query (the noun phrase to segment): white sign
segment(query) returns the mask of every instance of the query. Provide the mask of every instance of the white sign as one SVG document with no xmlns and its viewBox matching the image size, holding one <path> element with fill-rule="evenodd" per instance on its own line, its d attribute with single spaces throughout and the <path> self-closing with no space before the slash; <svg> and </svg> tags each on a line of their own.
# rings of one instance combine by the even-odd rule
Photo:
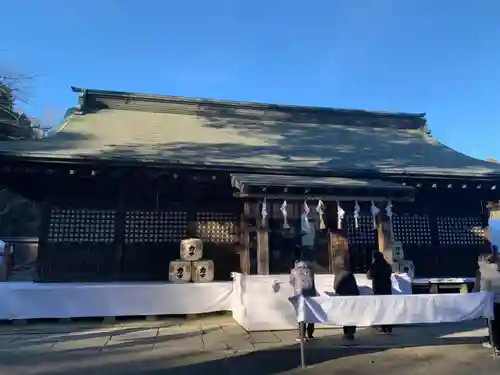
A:
<svg viewBox="0 0 500 375">
<path fill-rule="evenodd" d="M 403 244 L 399 241 L 393 241 L 392 246 L 392 254 L 393 260 L 398 261 L 403 260 L 404 258 Z"/>
</svg>

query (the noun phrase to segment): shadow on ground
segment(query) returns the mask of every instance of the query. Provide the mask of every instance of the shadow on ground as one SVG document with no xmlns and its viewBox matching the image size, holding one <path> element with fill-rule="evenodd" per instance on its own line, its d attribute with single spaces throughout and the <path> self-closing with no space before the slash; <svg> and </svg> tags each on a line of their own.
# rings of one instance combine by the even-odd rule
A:
<svg viewBox="0 0 500 375">
<path fill-rule="evenodd" d="M 38 370 L 32 374 L 43 375 L 56 375 L 60 374 L 87 375 L 127 374 L 142 375 L 196 375 L 201 374 L 236 375 L 267 375 L 300 373 L 323 374 L 327 373 L 357 375 L 365 374 L 372 369 L 385 375 L 413 374 L 429 372 L 439 373 L 443 375 L 468 375 L 472 373 L 476 375 L 491 374 L 496 365 L 488 355 L 487 351 L 473 347 L 458 345 L 454 347 L 447 346 L 436 348 L 423 347 L 416 350 L 408 349 L 390 350 L 343 348 L 319 348 L 307 350 L 308 366 L 305 370 L 299 368 L 299 352 L 296 348 L 290 349 L 273 349 L 257 351 L 239 355 L 216 353 L 188 353 L 169 355 L 166 352 L 163 358 L 132 357 L 116 359 L 110 363 L 95 358 L 84 366 L 75 367 L 53 363 L 53 366 L 37 366 Z"/>
<path fill-rule="evenodd" d="M 255 344 L 260 350 L 239 351 L 235 350 L 200 351 L 176 348 L 175 341 L 186 337 L 200 335 L 196 332 L 153 338 L 141 338 L 116 344 L 112 349 L 100 351 L 81 349 L 71 349 L 32 355 L 22 359 L 22 353 L 1 357 L 5 373 L 49 375 L 68 374 L 76 375 L 109 374 L 134 374 L 143 375 L 216 373 L 220 375 L 229 374 L 248 374 L 271 375 L 298 371 L 300 364 L 300 354 L 299 345 L 290 341 L 266 347 Z M 306 346 L 306 362 L 311 367 L 306 370 L 328 372 L 335 367 L 337 373 L 354 374 L 367 372 L 357 372 L 360 366 L 369 370 L 375 362 L 384 364 L 376 370 L 383 371 L 385 375 L 399 374 L 415 367 L 421 367 L 425 364 L 438 363 L 443 368 L 449 369 L 453 362 L 462 362 L 467 357 L 469 362 L 486 361 L 485 366 L 490 366 L 490 353 L 479 346 L 480 336 L 473 332 L 483 326 L 481 321 L 460 324 L 445 324 L 428 326 L 396 327 L 394 335 L 387 336 L 378 334 L 371 329 L 360 330 L 356 343 L 348 344 L 338 335 L 325 336 L 325 330 L 318 330 L 318 338 Z M 475 371 L 468 366 L 468 375 Z M 294 333 L 289 332 L 292 338 Z M 456 375 L 458 370 L 453 370 Z M 345 371 L 340 369 L 346 367 Z"/>
</svg>

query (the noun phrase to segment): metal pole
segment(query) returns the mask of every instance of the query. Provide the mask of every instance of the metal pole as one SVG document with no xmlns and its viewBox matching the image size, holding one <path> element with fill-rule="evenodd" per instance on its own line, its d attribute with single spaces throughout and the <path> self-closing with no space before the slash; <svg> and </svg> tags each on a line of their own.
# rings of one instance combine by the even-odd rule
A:
<svg viewBox="0 0 500 375">
<path fill-rule="evenodd" d="M 493 339 L 492 322 L 491 318 L 488 318 L 488 337 L 492 348 L 493 360 L 496 360 L 497 356 L 497 354 Z"/>
<path fill-rule="evenodd" d="M 304 341 L 305 339 L 305 322 L 300 322 L 299 325 L 300 348 L 301 362 L 301 368 L 305 368 L 306 367 L 305 358 Z"/>
</svg>

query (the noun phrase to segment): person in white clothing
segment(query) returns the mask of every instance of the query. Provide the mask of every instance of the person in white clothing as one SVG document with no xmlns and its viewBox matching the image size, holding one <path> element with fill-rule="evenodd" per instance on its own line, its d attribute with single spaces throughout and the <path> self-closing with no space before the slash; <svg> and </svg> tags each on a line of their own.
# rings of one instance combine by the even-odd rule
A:
<svg viewBox="0 0 500 375">
<path fill-rule="evenodd" d="M 294 295 L 296 296 L 301 295 L 305 297 L 313 297 L 318 295 L 315 285 L 314 271 L 310 265 L 310 264 L 304 261 L 296 261 L 294 267 L 290 273 L 289 281 L 294 289 Z M 302 333 L 306 340 L 313 339 L 314 330 L 315 328 L 313 323 L 307 323 L 305 327 L 306 331 Z M 300 331 L 302 326 L 299 324 L 299 332 L 297 336 L 297 341 L 300 341 L 301 332 Z"/>
</svg>

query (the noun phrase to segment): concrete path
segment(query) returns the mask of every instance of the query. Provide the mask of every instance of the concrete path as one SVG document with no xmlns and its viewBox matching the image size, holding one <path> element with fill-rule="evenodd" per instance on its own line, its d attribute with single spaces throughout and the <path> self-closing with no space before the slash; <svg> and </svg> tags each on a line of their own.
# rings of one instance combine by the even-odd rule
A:
<svg viewBox="0 0 500 375">
<path fill-rule="evenodd" d="M 297 369 L 300 359 L 298 345 L 295 341 L 295 332 L 288 331 L 247 333 L 229 317 L 223 316 L 191 320 L 175 319 L 152 322 L 132 322 L 110 326 L 77 324 L 51 325 L 0 326 L 0 375 L 53 375 L 130 374 L 143 375 L 212 373 L 217 374 L 254 374 L 265 375 L 300 372 L 309 373 L 354 374 L 365 374 L 369 371 L 383 371 L 384 375 L 415 374 L 433 373 L 461 375 L 484 375 L 500 371 L 500 359 L 494 362 L 490 353 L 479 345 L 480 338 L 487 333 L 480 322 L 396 328 L 394 335 L 388 336 L 381 335 L 371 329 L 360 329 L 355 344 L 345 343 L 339 329 L 317 330 L 316 340 L 307 344 L 306 352 L 307 360 L 311 366 L 304 370 Z"/>
</svg>

